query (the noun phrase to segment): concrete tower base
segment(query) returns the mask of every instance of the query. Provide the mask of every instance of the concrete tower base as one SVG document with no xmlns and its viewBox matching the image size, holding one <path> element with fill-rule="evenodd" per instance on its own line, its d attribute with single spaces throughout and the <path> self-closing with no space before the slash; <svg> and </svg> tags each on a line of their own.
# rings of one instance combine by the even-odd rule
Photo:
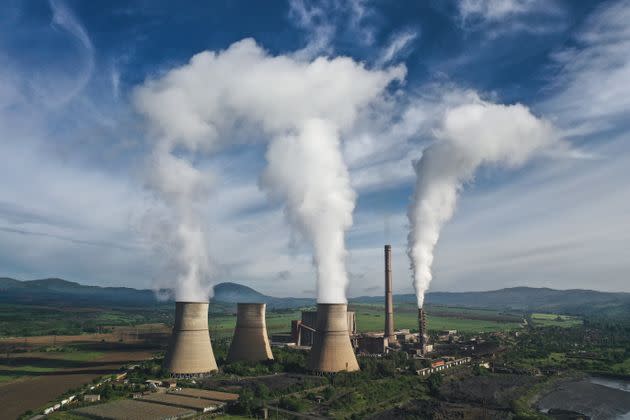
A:
<svg viewBox="0 0 630 420">
<path fill-rule="evenodd" d="M 353 372 L 359 370 L 359 366 L 350 341 L 347 318 L 347 304 L 317 304 L 317 321 L 314 342 L 308 360 L 308 368 L 313 371 L 319 372 L 332 373 L 343 371 Z"/>
<path fill-rule="evenodd" d="M 260 303 L 237 303 L 237 322 L 232 341 L 227 358 L 228 362 L 243 361 L 254 361 L 271 360 L 273 357 L 267 333 L 265 317 L 265 312 L 266 304 Z"/>
<path fill-rule="evenodd" d="M 164 367 L 174 377 L 201 377 L 218 370 L 211 344 L 208 327 L 208 302 L 176 302 L 176 309 L 175 322 L 164 362 Z"/>
</svg>

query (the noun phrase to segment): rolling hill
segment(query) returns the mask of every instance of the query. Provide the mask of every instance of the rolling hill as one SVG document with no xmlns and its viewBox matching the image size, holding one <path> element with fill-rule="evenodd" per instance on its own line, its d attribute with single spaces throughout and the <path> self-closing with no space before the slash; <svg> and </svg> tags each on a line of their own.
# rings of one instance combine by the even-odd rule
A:
<svg viewBox="0 0 630 420">
<path fill-rule="evenodd" d="M 516 287 L 492 291 L 472 292 L 429 292 L 426 297 L 427 304 L 440 305 L 501 308 L 519 310 L 538 310 L 588 315 L 600 313 L 630 314 L 630 293 L 615 293 L 576 289 L 568 290 L 558 290 L 547 288 Z M 124 287 L 110 287 L 88 286 L 57 278 L 22 281 L 6 277 L 0 279 L 0 303 L 38 304 L 136 306 L 156 305 L 163 301 L 158 299 L 152 290 L 141 290 Z M 213 301 L 226 303 L 249 302 L 262 302 L 275 309 L 293 308 L 314 305 L 316 301 L 311 298 L 273 297 L 259 292 L 252 288 L 235 283 L 226 282 L 215 285 Z M 364 296 L 349 299 L 350 303 L 372 303 L 379 304 L 383 302 L 383 296 Z M 415 303 L 415 295 L 410 294 L 394 295 L 395 303 Z M 166 297 L 166 301 L 172 301 L 174 296 L 172 290 L 161 290 L 159 295 Z"/>
</svg>

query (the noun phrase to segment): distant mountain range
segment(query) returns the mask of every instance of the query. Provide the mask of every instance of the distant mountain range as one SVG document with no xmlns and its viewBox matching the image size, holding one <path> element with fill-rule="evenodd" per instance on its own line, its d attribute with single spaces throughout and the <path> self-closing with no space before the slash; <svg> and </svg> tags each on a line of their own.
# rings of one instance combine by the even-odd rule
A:
<svg viewBox="0 0 630 420">
<path fill-rule="evenodd" d="M 541 310 L 580 314 L 594 314 L 600 312 L 630 314 L 630 293 L 613 293 L 579 289 L 565 290 L 557 290 L 546 288 L 516 287 L 492 291 L 474 292 L 439 292 L 427 293 L 426 304 L 460 306 L 501 308 L 517 310 Z M 160 303 L 153 291 L 121 287 L 109 287 L 87 286 L 57 278 L 23 281 L 10 278 L 0 278 L 0 303 L 39 304 L 135 306 L 155 305 Z M 258 302 L 267 303 L 270 308 L 280 309 L 301 307 L 314 305 L 316 300 L 308 298 L 281 298 L 265 295 L 249 287 L 235 283 L 220 283 L 215 286 L 213 301 L 226 303 L 249 302 Z M 350 299 L 350 303 L 370 303 L 379 304 L 383 302 L 383 296 L 364 296 Z M 414 303 L 416 299 L 414 294 L 402 294 L 393 296 L 396 303 Z M 173 300 L 172 290 L 163 290 L 159 292 L 168 302 Z"/>
</svg>

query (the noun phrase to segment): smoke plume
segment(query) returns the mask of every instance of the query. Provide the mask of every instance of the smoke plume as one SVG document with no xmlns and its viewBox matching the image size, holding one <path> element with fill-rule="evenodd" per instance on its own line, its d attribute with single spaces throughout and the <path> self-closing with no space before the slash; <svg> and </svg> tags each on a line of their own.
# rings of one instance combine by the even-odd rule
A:
<svg viewBox="0 0 630 420">
<path fill-rule="evenodd" d="M 378 100 L 390 83 L 405 78 L 405 68 L 401 66 L 372 71 L 348 57 L 302 59 L 289 55 L 271 56 L 251 39 L 245 39 L 220 52 L 205 51 L 194 56 L 188 64 L 175 69 L 158 79 L 148 81 L 135 92 L 135 107 L 148 117 L 157 139 L 154 146 L 150 185 L 174 212 L 177 222 L 176 235 L 182 244 L 176 250 L 181 271 L 177 299 L 197 291 L 209 267 L 204 246 L 205 240 L 200 210 L 208 199 L 206 176 L 191 163 L 202 154 L 255 141 L 270 142 L 267 154 L 268 166 L 259 183 L 271 196 L 284 201 L 288 220 L 312 245 L 318 280 L 318 301 L 323 302 L 345 302 L 346 273 L 344 235 L 352 223 L 355 194 L 350 186 L 347 169 L 340 150 L 340 140 L 352 126 L 363 108 Z"/>
<path fill-rule="evenodd" d="M 354 208 L 356 195 L 350 186 L 349 174 L 340 151 L 340 140 L 337 128 L 329 122 L 319 119 L 312 119 L 305 122 L 297 134 L 274 139 L 270 145 L 267 153 L 268 167 L 262 177 L 262 184 L 275 196 L 285 201 L 289 220 L 313 245 L 318 282 L 318 301 L 329 303 L 346 303 L 345 292 L 348 282 L 345 266 L 346 251 L 344 241 L 344 233 L 352 224 L 352 213 Z"/>
<path fill-rule="evenodd" d="M 509 106 L 489 103 L 478 99 L 471 103 L 457 106 L 446 110 L 440 129 L 436 133 L 436 141 L 425 149 L 421 158 L 413 164 L 417 178 L 414 193 L 408 212 L 411 230 L 408 236 L 408 252 L 419 307 L 423 306 L 424 296 L 432 279 L 432 267 L 435 247 L 438 241 L 442 227 L 453 215 L 459 193 L 465 183 L 472 181 L 477 168 L 483 165 L 499 165 L 511 168 L 519 167 L 536 155 L 558 145 L 560 141 L 551 124 L 534 116 L 525 106 L 518 104 Z"/>
</svg>

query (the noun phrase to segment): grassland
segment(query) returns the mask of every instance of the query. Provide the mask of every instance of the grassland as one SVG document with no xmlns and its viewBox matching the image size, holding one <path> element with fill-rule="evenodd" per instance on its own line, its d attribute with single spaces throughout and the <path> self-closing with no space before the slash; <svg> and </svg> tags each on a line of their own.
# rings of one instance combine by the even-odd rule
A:
<svg viewBox="0 0 630 420">
<path fill-rule="evenodd" d="M 460 308 L 430 307 L 427 311 L 427 324 L 430 331 L 449 330 L 457 330 L 464 333 L 472 333 L 502 331 L 520 328 L 520 318 L 513 316 L 507 317 L 497 311 L 480 309 Z M 361 305 L 355 304 L 350 307 L 357 312 L 357 327 L 360 332 L 371 331 L 378 331 L 383 329 L 384 322 L 383 305 Z M 413 331 L 418 331 L 417 308 L 410 306 L 402 305 L 395 308 L 394 320 L 396 328 L 407 328 Z"/>
<path fill-rule="evenodd" d="M 285 332 L 290 331 L 291 325 L 291 320 L 300 319 L 301 315 L 300 311 L 284 311 L 282 312 L 268 312 L 266 316 L 267 329 L 270 334 L 280 332 Z M 236 318 L 235 314 L 226 315 L 224 314 L 210 314 L 209 321 L 209 326 L 212 337 L 228 337 L 232 335 L 236 324 Z"/>
<path fill-rule="evenodd" d="M 487 310 L 478 310 L 466 308 L 440 308 L 434 312 L 430 312 L 427 317 L 427 322 L 430 330 L 435 331 L 450 329 L 466 333 L 490 332 L 510 330 L 520 328 L 520 319 L 515 317 L 507 318 L 497 311 Z M 359 332 L 379 331 L 383 329 L 384 321 L 383 305 L 359 304 L 352 304 L 349 309 L 356 311 L 357 328 Z M 301 317 L 300 311 L 289 311 L 287 312 L 268 312 L 266 320 L 269 333 L 283 332 L 290 331 L 291 321 Z M 209 325 L 212 337 L 230 337 L 236 324 L 236 315 L 210 314 Z M 395 328 L 406 328 L 417 331 L 417 310 L 410 307 L 402 306 L 396 308 L 395 317 Z"/>
<path fill-rule="evenodd" d="M 69 307 L 57 306 L 0 304 L 0 337 L 30 337 L 46 335 L 72 335 L 101 332 L 104 328 L 114 326 L 128 326 L 152 323 L 168 323 L 173 321 L 173 310 L 172 305 L 164 305 L 152 307 L 136 308 Z"/>
<path fill-rule="evenodd" d="M 582 325 L 582 320 L 578 318 L 573 316 L 553 314 L 539 313 L 534 313 L 530 316 L 535 326 L 550 327 L 559 327 L 568 328 L 580 325 Z"/>
</svg>

